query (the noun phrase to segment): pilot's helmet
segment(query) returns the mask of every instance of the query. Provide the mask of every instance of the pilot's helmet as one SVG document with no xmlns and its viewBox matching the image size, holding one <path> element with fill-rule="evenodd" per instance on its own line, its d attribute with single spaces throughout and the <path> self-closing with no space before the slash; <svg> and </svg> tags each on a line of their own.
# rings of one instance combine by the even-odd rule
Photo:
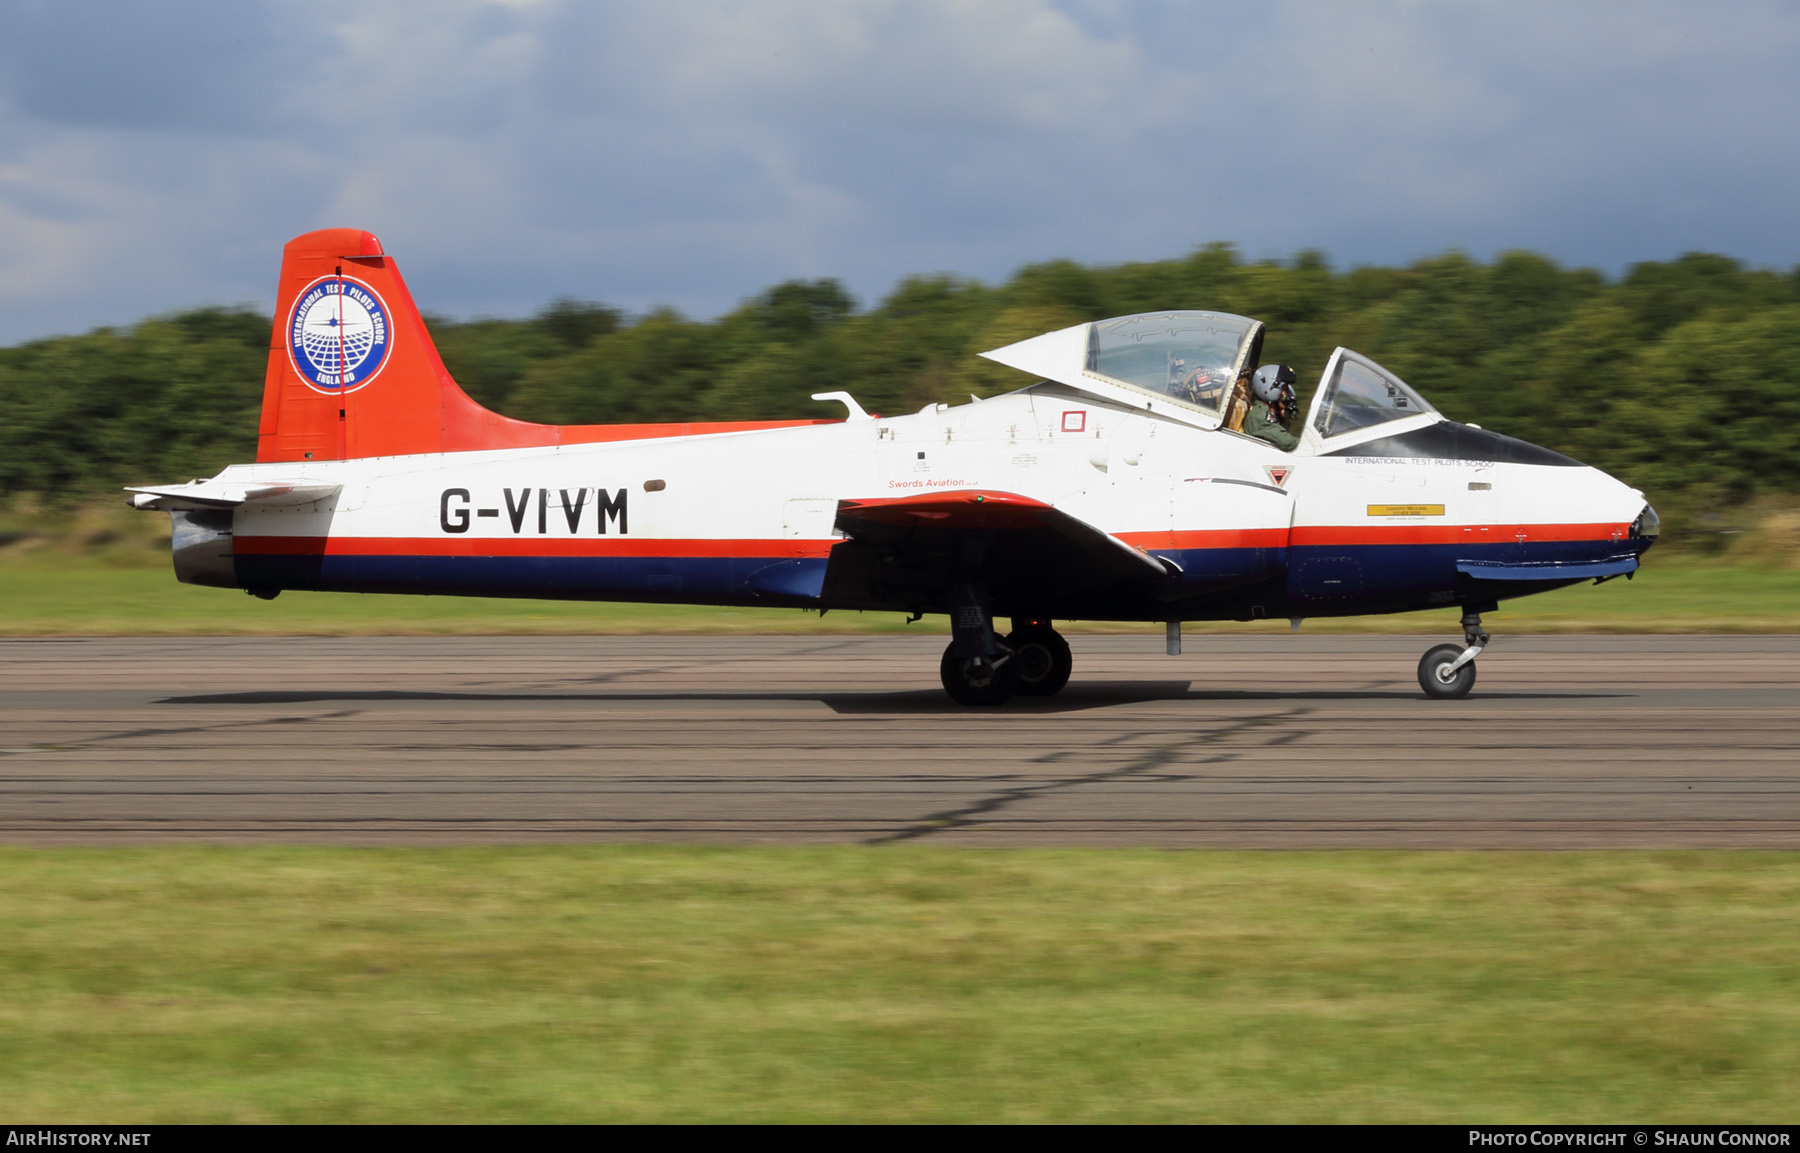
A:
<svg viewBox="0 0 1800 1153">
<path fill-rule="evenodd" d="M 1297 377 L 1291 367 L 1283 364 L 1268 364 L 1257 369 L 1252 379 L 1251 388 L 1255 397 L 1271 406 L 1283 399 L 1293 401 L 1295 394 L 1294 385 Z"/>
</svg>

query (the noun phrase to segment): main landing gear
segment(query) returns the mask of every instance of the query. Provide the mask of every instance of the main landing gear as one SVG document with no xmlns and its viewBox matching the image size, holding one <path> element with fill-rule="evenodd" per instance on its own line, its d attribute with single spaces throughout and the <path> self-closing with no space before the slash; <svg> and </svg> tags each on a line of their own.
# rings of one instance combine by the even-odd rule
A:
<svg viewBox="0 0 1800 1153">
<path fill-rule="evenodd" d="M 1446 644 L 1433 647 L 1425 653 L 1418 667 L 1418 680 L 1427 696 L 1434 699 L 1454 699 L 1466 696 L 1476 681 L 1475 659 L 1492 639 L 1482 627 L 1479 613 L 1467 608 L 1461 620 L 1467 647 Z"/>
<path fill-rule="evenodd" d="M 1072 654 L 1067 641 L 1045 620 L 1015 618 L 1012 631 L 1002 644 L 1012 651 L 1014 664 L 1018 666 L 1019 692 L 1029 695 L 1046 697 L 1054 695 L 1066 685 L 1072 670 Z"/>
<path fill-rule="evenodd" d="M 1011 698 L 1019 689 L 1019 670 L 1009 653 L 990 658 L 981 656 L 965 657 L 958 654 L 956 645 L 953 641 L 945 652 L 940 663 L 940 677 L 945 690 L 954 701 L 966 706 L 999 705 Z"/>
<path fill-rule="evenodd" d="M 1066 640 L 1043 619 L 1014 618 L 1012 631 L 1003 639 L 994 636 L 991 615 L 977 589 L 967 589 L 952 612 L 953 638 L 940 661 L 940 677 L 947 694 L 962 705 L 1000 705 L 1016 694 L 1051 697 L 1066 685 L 1072 669 L 1072 656 Z"/>
</svg>

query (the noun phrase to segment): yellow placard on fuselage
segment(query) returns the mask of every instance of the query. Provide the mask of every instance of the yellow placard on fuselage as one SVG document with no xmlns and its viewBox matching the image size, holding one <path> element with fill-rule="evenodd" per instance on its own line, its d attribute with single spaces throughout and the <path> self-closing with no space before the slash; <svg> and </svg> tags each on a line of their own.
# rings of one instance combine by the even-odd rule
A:
<svg viewBox="0 0 1800 1153">
<path fill-rule="evenodd" d="M 1445 515 L 1445 506 L 1441 504 L 1396 504 L 1392 505 L 1367 505 L 1367 512 L 1370 517 L 1441 516 Z"/>
</svg>

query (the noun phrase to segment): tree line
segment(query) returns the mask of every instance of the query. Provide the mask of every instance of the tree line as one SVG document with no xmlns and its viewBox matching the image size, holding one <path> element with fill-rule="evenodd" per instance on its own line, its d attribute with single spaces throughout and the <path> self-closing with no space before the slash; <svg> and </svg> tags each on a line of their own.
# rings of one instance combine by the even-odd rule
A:
<svg viewBox="0 0 1800 1153">
<path fill-rule="evenodd" d="M 1643 488 L 1679 528 L 1721 523 L 1758 494 L 1800 493 L 1800 270 L 1781 274 L 1708 253 L 1637 265 L 1617 280 L 1520 251 L 1483 263 L 1455 251 L 1400 267 L 1336 268 L 1310 250 L 1285 261 L 1245 262 L 1229 245 L 1208 245 L 1181 259 L 1097 268 L 1060 260 L 1025 267 L 1000 286 L 949 276 L 913 276 L 865 311 L 832 279 L 775 285 L 715 320 L 695 321 L 667 308 L 634 317 L 601 304 L 561 299 L 529 319 L 427 320 L 450 372 L 483 405 L 524 420 L 570 423 L 825 417 L 837 412 L 808 398 L 813 392 L 847 389 L 869 410 L 893 414 L 1018 388 L 1028 380 L 976 353 L 1084 320 L 1155 310 L 1201 308 L 1259 317 L 1269 325 L 1263 360 L 1293 364 L 1308 393 L 1338 343 L 1369 355 L 1411 383 L 1449 417 L 1535 441 L 1612 472 Z M 254 311 L 209 308 L 0 349 L 0 495 L 32 494 L 54 505 L 90 499 L 126 484 L 204 476 L 253 456 L 271 319 Z"/>
</svg>

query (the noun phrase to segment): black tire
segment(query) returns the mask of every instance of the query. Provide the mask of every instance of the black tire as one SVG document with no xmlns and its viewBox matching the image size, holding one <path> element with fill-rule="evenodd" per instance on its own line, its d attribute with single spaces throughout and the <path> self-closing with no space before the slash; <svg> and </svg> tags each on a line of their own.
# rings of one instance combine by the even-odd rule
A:
<svg viewBox="0 0 1800 1153">
<path fill-rule="evenodd" d="M 974 658 L 963 658 L 955 655 L 953 643 L 945 651 L 940 664 L 940 675 L 943 686 L 950 697 L 959 704 L 970 706 L 999 705 L 1011 698 L 1018 689 L 1018 671 L 1014 661 L 1009 660 L 997 667 L 982 662 L 978 673 Z"/>
<path fill-rule="evenodd" d="M 1046 627 L 1019 628 L 1007 636 L 1005 643 L 1013 652 L 1012 664 L 1017 666 L 1018 692 L 1028 695 L 1049 697 L 1057 693 L 1067 684 L 1072 671 L 1072 655 L 1067 641 L 1054 629 Z"/>
<path fill-rule="evenodd" d="M 1425 653 L 1418 666 L 1418 681 L 1428 697 L 1435 699 L 1456 699 L 1468 695 L 1476 679 L 1475 661 L 1471 661 L 1463 665 L 1445 680 L 1440 672 L 1455 661 L 1464 651 L 1463 647 L 1453 644 L 1444 644 L 1432 648 Z"/>
</svg>

